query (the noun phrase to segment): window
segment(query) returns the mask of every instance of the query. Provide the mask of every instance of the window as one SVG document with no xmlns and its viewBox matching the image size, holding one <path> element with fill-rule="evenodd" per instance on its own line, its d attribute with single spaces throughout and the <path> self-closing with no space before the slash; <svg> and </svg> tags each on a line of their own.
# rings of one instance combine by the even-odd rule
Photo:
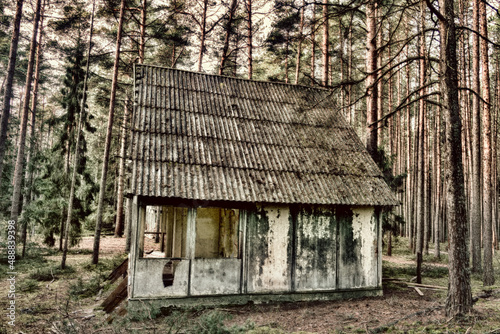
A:
<svg viewBox="0 0 500 334">
<path fill-rule="evenodd" d="M 144 230 L 143 243 L 141 249 L 143 252 L 142 257 L 149 258 L 182 258 L 186 257 L 187 214 L 188 209 L 184 207 L 162 206 L 147 206 L 143 215 L 144 221 Z"/>
<path fill-rule="evenodd" d="M 194 248 L 194 258 L 240 258 L 240 246 L 239 219 L 240 213 L 238 209 L 233 209 L 210 207 L 193 210 L 196 228 L 188 232 L 188 208 L 184 207 L 164 206 L 148 206 L 141 208 L 141 221 L 143 228 L 143 235 L 139 246 L 141 258 L 169 258 L 175 260 L 188 257 L 188 252 Z M 193 240 L 195 244 L 187 245 L 188 240 Z"/>
<path fill-rule="evenodd" d="M 239 209 L 234 209 L 214 208 L 211 207 L 207 208 L 198 208 L 196 211 L 196 233 L 195 258 L 239 258 L 239 235 L 238 231 L 239 223 Z"/>
</svg>

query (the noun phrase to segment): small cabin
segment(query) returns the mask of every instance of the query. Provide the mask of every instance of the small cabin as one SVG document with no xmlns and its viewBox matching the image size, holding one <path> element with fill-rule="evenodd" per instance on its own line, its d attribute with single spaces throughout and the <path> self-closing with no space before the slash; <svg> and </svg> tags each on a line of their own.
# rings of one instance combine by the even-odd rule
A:
<svg viewBox="0 0 500 334">
<path fill-rule="evenodd" d="M 129 134 L 127 190 L 131 231 L 131 248 L 129 260 L 128 301 L 155 302 L 161 305 L 198 304 L 228 304 L 275 301 L 318 300 L 382 295 L 381 252 L 382 248 L 381 208 L 395 204 L 395 200 L 381 173 L 353 129 L 340 114 L 333 91 L 303 86 L 255 81 L 135 64 L 134 105 Z"/>
</svg>

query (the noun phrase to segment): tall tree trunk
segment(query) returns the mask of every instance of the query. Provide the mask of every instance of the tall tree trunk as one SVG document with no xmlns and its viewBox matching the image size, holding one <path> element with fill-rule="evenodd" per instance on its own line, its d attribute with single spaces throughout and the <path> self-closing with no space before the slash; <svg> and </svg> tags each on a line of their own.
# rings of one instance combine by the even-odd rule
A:
<svg viewBox="0 0 500 334">
<path fill-rule="evenodd" d="M 93 2 L 91 18 L 90 29 L 89 43 L 87 55 L 85 75 L 83 84 L 81 104 L 80 105 L 80 113 L 77 127 L 75 151 L 73 158 L 73 167 L 67 213 L 64 235 L 64 243 L 61 264 L 61 268 L 64 269 L 66 265 L 66 261 L 72 217 L 76 184 L 77 173 L 80 157 L 80 143 L 82 135 L 82 129 L 86 118 L 85 114 L 86 94 L 91 52 L 94 22 L 95 0 Z"/>
<path fill-rule="evenodd" d="M 384 103 L 383 96 L 383 90 L 384 86 L 382 80 L 378 80 L 376 84 L 377 86 L 377 96 L 376 100 L 377 106 L 377 120 L 382 119 L 384 110 L 383 101 Z M 384 148 L 384 127 L 385 127 L 383 122 L 377 124 L 377 147 Z M 382 64 L 383 56 L 382 52 L 378 51 L 377 54 L 377 78 L 379 78 L 381 73 Z M 379 47 L 382 45 L 383 41 L 382 23 L 381 23 L 377 30 L 377 46 Z M 377 12 L 376 16 L 378 16 L 378 6 L 377 8 Z"/>
<path fill-rule="evenodd" d="M 323 0 L 323 31 L 322 54 L 322 59 L 323 65 L 322 74 L 322 85 L 327 87 L 328 83 L 329 63 L 329 25 L 328 4 L 328 0 Z"/>
<path fill-rule="evenodd" d="M 376 161 L 378 161 L 377 142 L 378 144 L 377 133 L 377 114 L 377 86 L 376 82 L 377 78 L 377 25 L 377 1 L 373 0 L 369 0 L 366 5 L 366 17 L 367 37 L 366 46 L 367 50 L 366 63 L 366 71 L 367 75 L 366 80 L 366 94 L 367 116 L 367 150 L 374 159 Z"/>
<path fill-rule="evenodd" d="M 455 16 L 454 11 L 454 0 L 438 0 L 442 14 L 435 9 L 427 0 L 428 6 L 438 15 L 440 22 L 440 38 L 441 42 L 440 55 L 440 82 L 444 107 L 445 135 L 444 171 L 446 183 L 447 208 L 446 217 L 448 230 L 449 252 L 449 285 L 446 303 L 446 315 L 454 317 L 463 316 L 472 309 L 472 299 L 470 281 L 468 249 L 468 228 L 465 203 L 464 183 L 461 142 L 461 126 L 460 109 L 458 95 L 458 81 Z"/>
<path fill-rule="evenodd" d="M 41 0 L 37 0 L 35 12 L 35 17 L 33 23 L 33 28 L 28 65 L 26 77 L 25 93 L 25 97 L 23 105 L 18 143 L 18 151 L 17 155 L 13 181 L 14 185 L 12 198 L 12 202 L 10 219 L 17 223 L 20 207 L 21 192 L 23 179 L 23 174 L 25 158 L 25 146 L 28 120 L 29 116 L 30 97 L 33 75 L 33 70 L 35 59 L 37 46 L 38 28 L 40 18 L 41 6 Z"/>
<path fill-rule="evenodd" d="M 302 3 L 300 11 L 299 35 L 299 38 L 297 48 L 296 64 L 295 75 L 295 84 L 298 84 L 300 75 L 301 64 L 302 48 L 302 44 L 304 37 L 303 35 L 304 23 L 305 1 L 306 0 L 302 0 Z"/>
<path fill-rule="evenodd" d="M 486 11 L 486 5 L 483 1 L 475 0 L 479 2 L 480 33 L 484 38 L 481 39 L 481 57 L 482 73 L 481 80 L 483 84 L 482 90 L 483 108 L 483 181 L 483 243 L 484 251 L 483 286 L 490 286 L 494 284 L 495 280 L 493 268 L 493 232 L 492 228 L 493 224 L 492 216 L 493 204 L 492 200 L 493 196 L 492 173 L 492 141 L 491 143 L 492 133 L 491 131 L 492 125 L 490 103 L 490 83 L 489 72 L 488 33 Z"/>
<path fill-rule="evenodd" d="M 246 0 L 247 22 L 247 41 L 248 63 L 248 79 L 252 80 L 253 74 L 253 28 L 252 19 L 253 15 L 252 10 L 252 0 Z"/>
<path fill-rule="evenodd" d="M 237 0 L 231 0 L 228 19 L 226 23 L 225 30 L 225 35 L 223 48 L 220 62 L 219 71 L 219 75 L 223 75 L 226 64 L 229 54 L 229 47 L 231 36 L 231 31 L 234 19 L 236 12 L 237 4 Z"/>
<path fill-rule="evenodd" d="M 473 43 L 472 52 L 472 89 L 474 93 L 472 96 L 472 141 L 471 146 L 472 152 L 472 156 L 471 160 L 472 164 L 471 187 L 472 187 L 470 196 L 471 198 L 470 210 L 471 224 L 471 271 L 475 273 L 481 272 L 481 224 L 482 220 L 481 213 L 481 156 L 480 109 L 479 96 L 476 94 L 480 94 L 480 65 L 479 61 L 480 55 L 479 34 L 472 34 Z M 473 29 L 479 32 L 479 0 L 473 1 Z"/>
<path fill-rule="evenodd" d="M 126 138 L 128 121 L 129 115 L 129 102 L 127 96 L 126 98 L 124 108 L 124 112 L 122 128 L 121 135 L 119 172 L 118 181 L 117 204 L 117 208 L 115 232 L 115 237 L 122 237 L 124 229 L 124 187 L 125 165 Z"/>
<path fill-rule="evenodd" d="M 120 14 L 118 27 L 113 74 L 110 99 L 108 121 L 103 158 L 99 194 L 98 203 L 97 218 L 94 239 L 92 262 L 94 264 L 98 264 L 99 252 L 100 237 L 102 226 L 102 218 L 104 206 L 104 201 L 108 168 L 111 144 L 115 104 L 116 102 L 116 93 L 118 85 L 118 75 L 121 45 L 122 41 L 122 34 L 125 6 L 125 0 L 121 0 L 120 9 Z"/>
<path fill-rule="evenodd" d="M 422 0 L 420 11 L 420 29 L 421 35 L 419 41 L 419 54 L 420 58 L 419 63 L 420 95 L 418 115 L 418 130 L 416 138 L 417 150 L 416 159 L 417 163 L 416 184 L 416 189 L 417 193 L 416 200 L 416 243 L 417 273 L 417 283 L 421 283 L 421 266 L 423 258 L 424 231 L 425 219 L 425 171 L 426 169 L 424 156 L 425 154 L 425 130 L 426 120 L 425 122 L 426 105 L 424 98 L 426 91 L 424 87 L 426 83 L 426 67 L 425 56 L 426 52 L 425 39 L 425 4 Z"/>
<path fill-rule="evenodd" d="M 16 6 L 16 11 L 13 25 L 13 29 L 9 54 L 9 59 L 7 67 L 6 83 L 5 86 L 3 100 L 3 105 L 0 122 L 0 185 L 2 179 L 7 140 L 8 124 L 10 116 L 10 109 L 11 107 L 10 102 L 12 97 L 13 85 L 17 55 L 19 37 L 20 25 L 22 17 L 23 0 L 18 0 Z"/>
<path fill-rule="evenodd" d="M 31 200 L 34 171 L 34 167 L 32 161 L 35 150 L 36 143 L 35 136 L 36 114 L 38 98 L 38 91 L 40 75 L 42 43 L 45 0 L 41 9 L 40 28 L 37 46 L 36 49 L 36 62 L 34 79 L 33 90 L 33 94 L 31 106 L 31 113 L 29 141 L 29 147 L 26 162 L 25 188 L 26 192 L 23 198 L 23 207 L 27 207 Z M 25 258 L 27 235 L 27 221 L 23 218 L 21 238 L 22 246 L 22 257 Z"/>
<path fill-rule="evenodd" d="M 201 27 L 200 45 L 198 63 L 197 69 L 199 73 L 200 72 L 202 71 L 203 58 L 205 50 L 206 36 L 207 13 L 208 7 L 208 0 L 204 0 L 203 3 L 203 13 Z"/>
</svg>

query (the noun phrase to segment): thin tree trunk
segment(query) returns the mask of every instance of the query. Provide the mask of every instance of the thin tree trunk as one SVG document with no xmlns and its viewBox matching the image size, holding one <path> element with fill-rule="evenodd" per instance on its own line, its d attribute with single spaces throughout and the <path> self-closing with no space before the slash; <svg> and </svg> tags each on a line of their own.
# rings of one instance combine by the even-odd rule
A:
<svg viewBox="0 0 500 334">
<path fill-rule="evenodd" d="M 20 130 L 18 142 L 18 151 L 17 155 L 13 181 L 14 185 L 12 199 L 12 203 L 10 219 L 17 223 L 20 207 L 21 192 L 23 179 L 23 174 L 25 158 L 25 146 L 28 120 L 29 116 L 30 97 L 33 75 L 33 70 L 35 59 L 37 46 L 38 28 L 40 19 L 41 5 L 41 0 L 37 0 L 33 25 L 33 29 L 30 50 L 26 79 L 25 92 L 25 96 L 21 118 Z"/>
<path fill-rule="evenodd" d="M 313 11 L 311 21 L 311 65 L 311 75 L 310 73 L 311 80 L 311 84 L 314 85 L 315 83 L 315 72 L 316 64 L 315 66 L 316 48 L 316 36 L 315 32 L 316 28 L 316 2 L 314 2 L 313 5 Z"/>
<path fill-rule="evenodd" d="M 475 0 L 480 2 L 479 7 L 480 35 L 484 37 L 480 40 L 481 48 L 481 57 L 482 73 L 481 80 L 483 84 L 482 90 L 483 108 L 483 181 L 483 244 L 484 250 L 483 285 L 486 286 L 494 285 L 495 281 L 493 266 L 493 246 L 492 248 L 493 232 L 492 227 L 493 223 L 492 216 L 493 204 L 492 200 L 493 196 L 492 173 L 492 141 L 491 143 L 492 134 L 491 130 L 492 126 L 490 103 L 489 55 L 488 52 L 488 33 L 486 11 L 486 5 L 483 1 Z"/>
<path fill-rule="evenodd" d="M 329 25 L 328 4 L 328 0 L 323 0 L 323 31 L 322 54 L 322 67 L 323 65 L 322 73 L 322 85 L 327 87 L 328 83 L 329 63 Z"/>
<path fill-rule="evenodd" d="M 384 86 L 383 84 L 383 80 L 378 80 L 376 84 L 377 86 L 377 96 L 376 100 L 377 106 L 377 120 L 382 119 L 384 111 L 383 101 L 384 103 L 383 94 L 383 90 Z M 385 127 L 383 122 L 377 124 L 377 148 L 384 148 L 384 127 Z M 382 66 L 383 56 L 382 52 L 377 52 L 377 78 L 379 78 L 381 72 L 380 69 Z M 381 46 L 383 42 L 382 23 L 380 23 L 380 26 L 377 32 L 377 46 Z M 378 16 L 378 7 L 376 16 Z"/>
<path fill-rule="evenodd" d="M 306 0 L 302 0 L 302 5 L 300 11 L 299 35 L 299 38 L 297 48 L 296 64 L 295 77 L 295 84 L 298 84 L 300 75 L 301 64 L 302 48 L 302 44 L 304 37 L 303 35 L 304 23 L 305 1 Z"/>
<path fill-rule="evenodd" d="M 124 187 L 125 165 L 126 142 L 127 129 L 129 114 L 129 103 L 128 98 L 126 98 L 124 108 L 124 112 L 122 128 L 121 134 L 120 155 L 119 172 L 118 181 L 117 204 L 117 216 L 115 230 L 115 237 L 122 237 L 124 229 Z"/>
<path fill-rule="evenodd" d="M 253 31 L 252 16 L 253 18 L 252 9 L 252 0 L 246 0 L 247 22 L 247 34 L 248 32 L 247 41 L 248 63 L 248 79 L 252 80 L 253 74 Z"/>
<path fill-rule="evenodd" d="M 98 204 L 97 217 L 94 239 L 92 262 L 94 264 L 98 264 L 100 238 L 102 223 L 102 218 L 104 206 L 104 201 L 110 152 L 111 146 L 113 122 L 116 99 L 116 93 L 118 85 L 118 74 L 120 54 L 124 16 L 125 4 L 125 0 L 121 0 L 120 9 L 120 15 L 117 36 L 115 56 L 109 108 L 108 122 L 106 136 L 100 184 Z"/>
<path fill-rule="evenodd" d="M 367 37 L 366 46 L 367 50 L 366 63 L 366 71 L 367 75 L 366 80 L 366 94 L 367 116 L 367 149 L 368 151 L 375 161 L 378 161 L 377 142 L 378 144 L 377 133 L 377 114 L 377 86 L 376 82 L 377 76 L 377 32 L 376 28 L 377 12 L 377 1 L 373 0 L 369 0 L 366 5 L 366 17 Z"/>
<path fill-rule="evenodd" d="M 203 12 L 201 28 L 200 46 L 199 53 L 198 65 L 197 68 L 198 72 L 201 72 L 202 70 L 203 59 L 206 39 L 206 27 L 208 4 L 208 0 L 204 0 L 203 3 Z"/>
<path fill-rule="evenodd" d="M 143 0 L 141 11 L 140 35 L 139 56 L 139 63 L 143 65 L 145 57 L 146 33 L 146 29 L 147 9 L 147 0 Z"/>
<path fill-rule="evenodd" d="M 20 25 L 22 17 L 23 0 L 18 0 L 16 6 L 16 11 L 13 25 L 13 29 L 9 54 L 9 59 L 7 67 L 6 83 L 3 98 L 3 105 L 0 122 L 0 185 L 2 179 L 7 140 L 8 124 L 10 116 L 10 111 L 11 107 L 10 102 L 12 97 L 13 85 L 17 55 L 19 37 Z"/>
</svg>

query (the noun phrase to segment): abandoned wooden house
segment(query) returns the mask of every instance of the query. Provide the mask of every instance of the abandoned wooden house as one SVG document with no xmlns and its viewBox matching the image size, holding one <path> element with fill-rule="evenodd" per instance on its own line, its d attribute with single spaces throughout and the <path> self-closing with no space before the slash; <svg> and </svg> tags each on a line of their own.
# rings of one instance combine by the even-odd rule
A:
<svg viewBox="0 0 500 334">
<path fill-rule="evenodd" d="M 296 85 L 253 81 L 136 64 L 134 112 L 130 122 L 127 182 L 132 239 L 129 264 L 129 301 L 156 302 L 166 305 L 192 302 L 213 303 L 236 303 L 272 300 L 312 300 L 381 295 L 381 208 L 395 204 L 395 200 L 376 165 L 353 130 L 340 114 L 331 91 Z"/>
</svg>

